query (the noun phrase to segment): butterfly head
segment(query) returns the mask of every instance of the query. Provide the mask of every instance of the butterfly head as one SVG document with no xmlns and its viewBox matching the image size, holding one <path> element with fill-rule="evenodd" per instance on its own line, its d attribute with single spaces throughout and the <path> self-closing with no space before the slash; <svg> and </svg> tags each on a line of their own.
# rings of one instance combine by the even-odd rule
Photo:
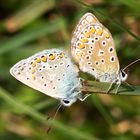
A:
<svg viewBox="0 0 140 140">
<path fill-rule="evenodd" d="M 71 106 L 75 101 L 76 103 L 77 98 L 74 98 L 70 99 L 62 99 L 61 102 L 64 106 Z"/>
<path fill-rule="evenodd" d="M 122 69 L 121 71 L 120 69 L 120 79 L 122 82 L 126 80 L 128 76 L 126 72 Z"/>
<path fill-rule="evenodd" d="M 81 97 L 81 84 L 79 78 L 76 84 L 75 82 L 74 85 L 71 87 L 70 85 L 68 89 L 67 87 L 67 90 L 65 92 L 65 98 L 60 99 L 60 100 L 62 104 L 62 105 L 66 106 L 70 106 L 75 102 L 77 102 L 75 101 Z"/>
</svg>

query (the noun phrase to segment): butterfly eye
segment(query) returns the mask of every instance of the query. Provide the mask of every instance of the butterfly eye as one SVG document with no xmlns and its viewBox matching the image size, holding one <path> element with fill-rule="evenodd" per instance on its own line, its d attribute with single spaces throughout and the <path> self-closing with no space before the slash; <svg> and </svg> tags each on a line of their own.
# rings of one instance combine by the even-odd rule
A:
<svg viewBox="0 0 140 140">
<path fill-rule="evenodd" d="M 122 77 L 124 78 L 126 74 L 124 71 L 121 71 Z"/>
<path fill-rule="evenodd" d="M 64 106 L 69 106 L 74 103 L 77 99 L 75 98 L 71 98 L 73 99 L 62 99 L 61 102 Z"/>
<path fill-rule="evenodd" d="M 121 81 L 125 81 L 126 80 L 128 75 L 127 74 L 124 70 L 120 70 Z"/>
<path fill-rule="evenodd" d="M 67 100 L 62 100 L 63 104 L 67 105 L 71 102 Z"/>
</svg>

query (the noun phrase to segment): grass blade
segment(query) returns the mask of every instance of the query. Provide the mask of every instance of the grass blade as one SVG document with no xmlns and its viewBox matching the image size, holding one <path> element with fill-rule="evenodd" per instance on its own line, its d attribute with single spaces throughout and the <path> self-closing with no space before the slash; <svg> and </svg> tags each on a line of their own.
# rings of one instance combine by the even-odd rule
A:
<svg viewBox="0 0 140 140">
<path fill-rule="evenodd" d="M 37 25 L 36 29 L 35 27 L 32 29 L 25 31 L 14 36 L 6 40 L 7 41 L 0 42 L 0 54 L 1 54 L 8 51 L 12 50 L 25 44 L 31 41 L 46 35 L 57 31 L 59 28 L 60 30 L 61 25 L 61 21 L 59 20 L 55 20 L 52 22 L 50 22 L 46 24 L 46 22 L 42 24 L 38 25 Z"/>
<path fill-rule="evenodd" d="M 37 120 L 38 122 L 48 125 L 48 124 L 51 125 L 57 129 L 62 131 L 64 133 L 74 138 L 85 140 L 98 140 L 100 139 L 96 138 L 95 137 L 85 133 L 81 132 L 76 129 L 65 125 L 55 120 L 51 120 L 47 121 L 46 119 L 46 115 L 44 115 L 36 111 L 27 105 L 22 103 L 15 99 L 5 90 L 1 87 L 0 88 L 0 97 L 4 100 L 9 104 L 14 107 L 21 110 L 26 114 Z"/>
<path fill-rule="evenodd" d="M 26 25 L 42 15 L 44 13 L 54 7 L 55 3 L 54 4 L 54 0 L 41 0 L 37 1 L 39 0 L 35 0 L 33 1 L 31 2 L 33 3 L 29 3 L 26 7 L 22 9 L 18 12 L 16 12 L 16 14 L 6 20 L 5 24 L 8 30 L 12 32 L 15 31 L 16 31 Z"/>
</svg>

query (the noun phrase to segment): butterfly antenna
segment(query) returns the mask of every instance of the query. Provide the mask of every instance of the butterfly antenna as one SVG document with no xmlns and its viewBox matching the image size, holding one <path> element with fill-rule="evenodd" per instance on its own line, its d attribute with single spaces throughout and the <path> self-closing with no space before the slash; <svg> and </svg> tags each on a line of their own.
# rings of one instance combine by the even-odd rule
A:
<svg viewBox="0 0 140 140">
<path fill-rule="evenodd" d="M 57 107 L 55 113 L 54 111 L 53 117 L 50 117 L 50 116 L 46 119 L 48 120 L 52 119 L 53 121 L 56 117 L 56 116 L 62 105 L 61 102 Z M 50 132 L 52 129 L 51 125 L 49 128 L 47 128 L 46 132 L 47 134 L 50 133 Z"/>
<path fill-rule="evenodd" d="M 134 61 L 129 64 L 124 68 L 123 67 L 124 72 L 126 69 L 139 61 L 140 61 L 140 59 L 138 59 Z"/>
</svg>

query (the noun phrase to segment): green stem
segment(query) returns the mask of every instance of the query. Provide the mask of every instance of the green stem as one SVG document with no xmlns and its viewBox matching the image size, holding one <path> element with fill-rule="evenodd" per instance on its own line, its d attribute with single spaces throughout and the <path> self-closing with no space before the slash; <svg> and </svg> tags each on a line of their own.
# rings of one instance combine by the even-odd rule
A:
<svg viewBox="0 0 140 140">
<path fill-rule="evenodd" d="M 83 82 L 83 86 L 82 90 L 86 92 L 90 92 L 94 94 L 94 93 L 107 94 L 109 88 L 111 83 L 107 83 L 103 82 L 105 83 L 100 82 L 90 81 L 85 81 Z M 117 86 L 119 85 L 113 85 L 111 89 L 108 94 L 113 95 L 140 95 L 140 86 L 134 86 L 130 85 L 130 86 L 122 84 L 121 84 L 119 88 L 118 87 L 118 91 L 116 94 Z"/>
</svg>

